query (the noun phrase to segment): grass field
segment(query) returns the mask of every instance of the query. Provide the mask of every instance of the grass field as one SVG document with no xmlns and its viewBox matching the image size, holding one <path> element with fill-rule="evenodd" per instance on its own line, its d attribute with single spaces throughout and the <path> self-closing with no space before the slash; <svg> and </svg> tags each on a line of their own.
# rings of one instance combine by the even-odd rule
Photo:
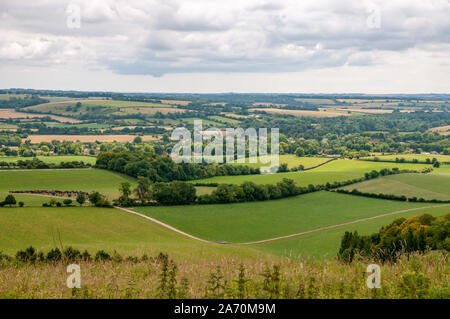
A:
<svg viewBox="0 0 450 319">
<path fill-rule="evenodd" d="M 284 155 L 279 155 L 279 164 L 285 163 L 288 164 L 288 168 L 298 167 L 299 165 L 303 165 L 305 169 L 317 166 L 331 160 L 329 158 L 317 157 L 298 157 L 295 155 L 289 154 Z M 264 166 L 270 166 L 270 162 L 271 158 L 272 157 L 268 156 L 264 157 L 257 157 L 257 163 L 250 163 L 250 158 L 246 157 L 245 159 L 245 163 L 234 163 L 234 165 L 245 165 L 256 168 Z M 261 160 L 268 161 L 268 163 L 263 163 Z"/>
<path fill-rule="evenodd" d="M 72 246 L 78 249 L 86 249 L 92 253 L 102 249 L 111 253 L 115 250 L 122 254 L 129 255 L 141 255 L 146 252 L 149 256 L 154 256 L 162 251 L 174 256 L 182 257 L 186 260 L 204 257 L 210 258 L 219 257 L 245 256 L 254 257 L 262 254 L 250 248 L 208 244 L 190 239 L 140 217 L 115 209 L 86 207 L 80 208 L 76 207 L 60 208 L 26 207 L 28 208 L 0 208 L 0 249 L 3 253 L 12 254 L 31 245 L 38 249 L 49 250 L 56 247 L 67 246 Z"/>
<path fill-rule="evenodd" d="M 290 238 L 260 244 L 250 245 L 253 247 L 268 253 L 293 258 L 299 258 L 303 259 L 314 258 L 324 258 L 328 259 L 336 257 L 338 252 L 343 234 L 347 231 L 357 231 L 361 234 L 369 235 L 378 231 L 382 227 L 390 223 L 397 218 L 404 217 L 406 218 L 420 215 L 425 213 L 429 213 L 435 216 L 441 216 L 450 212 L 450 206 L 435 208 L 427 208 L 379 218 L 371 220 L 335 228 L 312 233 Z"/>
<path fill-rule="evenodd" d="M 5 192 L 17 190 L 78 190 L 90 192 L 91 191 L 98 191 L 111 199 L 118 197 L 119 193 L 118 189 L 121 182 L 129 182 L 134 186 L 136 182 L 131 178 L 104 170 L 94 169 L 90 169 L 56 170 L 40 170 L 0 171 L 0 191 Z"/>
<path fill-rule="evenodd" d="M 252 181 L 258 184 L 273 184 L 278 182 L 285 178 L 293 179 L 298 185 L 303 186 L 322 184 L 326 184 L 327 182 L 342 181 L 363 177 L 365 172 L 369 172 L 372 170 L 380 170 L 384 168 L 395 168 L 413 170 L 420 170 L 430 166 L 423 164 L 393 163 L 350 160 L 336 160 L 309 171 L 299 172 L 294 172 L 248 176 L 244 175 L 238 176 L 221 176 L 198 180 L 207 183 L 217 183 L 240 184 L 246 181 Z"/>
<path fill-rule="evenodd" d="M 58 121 L 62 122 L 73 123 L 77 123 L 81 121 L 65 117 L 52 115 L 42 114 L 38 114 L 22 112 L 18 112 L 13 109 L 0 109 L 0 117 L 1 119 L 20 118 L 36 118 L 49 117 Z"/>
<path fill-rule="evenodd" d="M 395 161 L 397 159 L 395 158 L 402 159 L 402 158 L 407 161 L 411 161 L 415 159 L 416 159 L 420 162 L 425 162 L 427 158 L 431 160 L 435 158 L 440 162 L 446 162 L 450 163 L 450 155 L 428 154 L 398 154 L 396 155 L 385 155 L 375 156 L 377 157 L 381 160 L 391 161 Z M 369 159 L 372 159 L 376 157 L 374 156 L 370 157 L 366 157 Z"/>
<path fill-rule="evenodd" d="M 443 174 L 435 173 L 433 174 L 403 174 L 386 176 L 352 185 L 347 186 L 342 188 L 349 190 L 356 189 L 362 192 L 371 193 L 377 193 L 392 194 L 400 196 L 423 198 L 429 200 L 433 199 L 446 200 L 450 200 L 450 176 L 446 176 Z"/>
<path fill-rule="evenodd" d="M 94 165 L 96 161 L 96 157 L 90 156 L 72 156 L 68 155 L 70 156 L 36 156 L 37 159 L 42 161 L 46 163 L 58 164 L 62 162 L 81 161 Z M 12 162 L 16 162 L 19 160 L 33 160 L 34 157 L 7 156 L 9 157 L 0 157 L 0 162 L 4 161 L 9 163 Z"/>
<path fill-rule="evenodd" d="M 233 204 L 201 205 L 165 207 L 138 207 L 136 211 L 146 214 L 188 233 L 204 239 L 215 241 L 240 242 L 256 241 L 310 230 L 321 227 L 338 224 L 400 210 L 426 206 L 422 203 L 408 203 L 367 198 L 322 191 L 284 199 L 261 202 L 253 202 Z"/>
<path fill-rule="evenodd" d="M 327 112 L 323 111 L 301 110 L 293 110 L 274 108 L 256 108 L 252 109 L 249 109 L 250 112 L 255 111 L 263 111 L 268 113 L 279 114 L 283 114 L 296 116 L 301 117 L 331 117 L 346 116 L 350 115 L 345 112 L 336 111 L 334 112 L 331 111 Z"/>
</svg>

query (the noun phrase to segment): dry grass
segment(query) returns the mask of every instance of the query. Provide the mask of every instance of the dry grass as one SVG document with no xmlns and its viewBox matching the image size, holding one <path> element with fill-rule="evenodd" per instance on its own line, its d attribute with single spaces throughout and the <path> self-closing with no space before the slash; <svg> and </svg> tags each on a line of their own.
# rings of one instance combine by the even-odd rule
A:
<svg viewBox="0 0 450 319">
<path fill-rule="evenodd" d="M 435 127 L 429 129 L 429 131 L 436 132 L 437 132 L 442 135 L 450 135 L 450 125 L 445 126 Z"/>
<path fill-rule="evenodd" d="M 174 100 L 161 100 L 161 102 L 165 104 L 180 105 L 185 106 L 191 103 L 191 101 Z"/>
<path fill-rule="evenodd" d="M 29 140 L 33 143 L 50 142 L 54 140 L 63 141 L 69 141 L 92 142 L 98 141 L 101 142 L 132 142 L 137 135 L 30 135 L 22 141 Z M 143 141 L 148 141 L 157 140 L 153 136 L 141 136 Z"/>
<path fill-rule="evenodd" d="M 70 118 L 52 115 L 40 114 L 27 113 L 23 112 L 18 112 L 13 109 L 0 109 L 0 118 L 8 119 L 9 118 L 36 118 L 49 117 L 56 120 L 60 122 L 73 123 L 79 123 L 80 121 Z"/>
<path fill-rule="evenodd" d="M 366 269 L 372 261 L 360 261 L 347 264 L 337 261 L 303 260 L 299 261 L 287 259 L 278 260 L 252 259 L 205 258 L 190 262 L 175 260 L 177 267 L 174 298 L 331 298 L 336 299 L 359 298 L 450 298 L 449 285 L 449 267 L 447 253 L 432 252 L 425 255 L 404 256 L 395 264 L 381 264 L 381 289 L 367 289 L 366 280 L 368 276 Z M 143 261 L 76 262 L 81 266 L 81 289 L 72 290 L 66 287 L 67 274 L 66 269 L 67 265 L 75 262 L 55 263 L 19 264 L 15 262 L 0 262 L 0 298 L 164 298 L 169 296 L 159 289 L 164 259 L 151 259 Z M 224 279 L 217 280 L 225 287 L 213 291 L 211 281 L 211 273 L 217 273 L 218 268 Z M 244 283 L 240 292 L 237 281 L 241 262 L 244 266 Z M 189 282 L 183 294 L 181 287 L 183 278 Z M 270 275 L 264 278 L 263 273 Z M 274 266 L 279 266 L 278 272 Z"/>
</svg>

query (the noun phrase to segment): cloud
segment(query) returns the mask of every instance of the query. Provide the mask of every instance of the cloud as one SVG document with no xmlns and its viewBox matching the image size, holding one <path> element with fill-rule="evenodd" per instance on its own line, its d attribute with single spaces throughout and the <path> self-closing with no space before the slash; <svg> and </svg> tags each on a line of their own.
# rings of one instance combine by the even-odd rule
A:
<svg viewBox="0 0 450 319">
<path fill-rule="evenodd" d="M 45 65 L 79 63 L 94 67 L 107 68 L 118 74 L 146 74 L 157 76 L 169 73 L 202 72 L 292 72 L 350 65 L 362 66 L 383 64 L 398 52 L 413 52 L 427 46 L 430 52 L 449 58 L 448 45 L 450 41 L 450 2 L 443 0 L 421 0 L 368 1 L 348 0 L 340 1 L 324 0 L 246 1 L 192 0 L 146 1 L 130 0 L 62 1 L 54 0 L 40 1 L 8 0 L 1 3 L 0 36 L 0 61 L 17 65 Z M 70 3 L 80 7 L 81 29 L 68 29 L 66 8 Z M 373 22 L 379 21 L 379 28 Z"/>
</svg>

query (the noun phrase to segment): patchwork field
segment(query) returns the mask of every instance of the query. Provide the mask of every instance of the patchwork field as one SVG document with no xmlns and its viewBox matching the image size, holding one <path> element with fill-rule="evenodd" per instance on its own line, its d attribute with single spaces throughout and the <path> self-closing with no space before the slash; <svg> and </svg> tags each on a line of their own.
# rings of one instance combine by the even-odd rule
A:
<svg viewBox="0 0 450 319">
<path fill-rule="evenodd" d="M 116 198 L 119 194 L 118 188 L 121 182 L 130 182 L 133 186 L 136 183 L 134 179 L 119 174 L 113 173 L 109 171 L 96 169 L 67 169 L 65 170 L 40 170 L 0 171 L 0 192 L 5 192 L 17 190 L 79 190 L 88 192 L 93 191 L 98 191 L 106 196 L 110 199 Z"/>
<path fill-rule="evenodd" d="M 307 117 L 329 117 L 346 116 L 350 115 L 345 112 L 341 112 L 337 111 L 334 112 L 330 111 L 322 111 L 300 110 L 291 110 L 279 108 L 253 108 L 248 110 L 251 112 L 254 111 L 261 111 L 269 113 L 281 114 L 292 115 L 300 117 L 304 116 Z"/>
<path fill-rule="evenodd" d="M 430 166 L 425 164 L 394 163 L 351 160 L 336 160 L 317 168 L 307 171 L 270 174 L 260 175 L 220 176 L 199 180 L 195 182 L 216 183 L 240 184 L 246 181 L 252 181 L 258 184 L 273 184 L 278 182 L 285 178 L 293 179 L 298 185 L 303 186 L 322 184 L 326 184 L 327 182 L 342 181 L 363 177 L 365 173 L 374 170 L 378 171 L 384 168 L 389 168 L 391 169 L 396 167 L 400 169 L 411 170 L 420 170 Z"/>
<path fill-rule="evenodd" d="M 42 161 L 46 163 L 58 164 L 62 162 L 83 161 L 84 163 L 88 163 L 92 165 L 94 165 L 96 161 L 96 157 L 90 156 L 36 156 L 35 158 Z M 0 157 L 0 162 L 16 162 L 19 160 L 25 161 L 28 160 L 33 160 L 34 157 L 7 156 L 9 157 Z"/>
<path fill-rule="evenodd" d="M 261 202 L 254 202 L 231 204 L 181 206 L 167 207 L 140 207 L 135 210 L 164 222 L 183 231 L 203 239 L 236 243 L 262 240 L 307 231 L 321 227 L 333 225 L 401 210 L 423 207 L 430 204 L 418 203 L 411 203 L 374 199 L 322 191 L 284 199 Z"/>
<path fill-rule="evenodd" d="M 52 115 L 42 114 L 38 114 L 22 112 L 18 112 L 13 109 L 0 109 L 0 118 L 6 119 L 13 118 L 19 119 L 20 118 L 36 118 L 49 117 L 56 120 L 61 122 L 74 123 L 79 123 L 80 121 L 70 118 Z"/>
<path fill-rule="evenodd" d="M 0 208 L 0 224 L 2 228 L 0 235 L 0 252 L 14 255 L 16 251 L 30 246 L 47 251 L 55 247 L 72 246 L 78 249 L 86 249 L 92 253 L 102 249 L 111 253 L 115 251 L 125 255 L 141 255 L 145 253 L 149 256 L 154 256 L 161 252 L 166 252 L 170 255 L 190 260 L 201 258 L 218 258 L 238 256 L 251 258 L 255 258 L 262 254 L 250 248 L 208 244 L 190 239 L 140 217 L 115 209 L 86 207 L 58 208 L 29 207 L 25 208 Z"/>
<path fill-rule="evenodd" d="M 134 140 L 138 135 L 121 134 L 116 135 L 27 135 L 29 136 L 22 141 L 29 140 L 33 143 L 50 142 L 54 140 L 63 141 L 69 141 L 92 142 L 97 142 L 95 141 L 104 142 L 130 142 Z M 156 138 L 150 135 L 140 136 L 143 141 L 149 141 L 156 140 Z"/>
</svg>

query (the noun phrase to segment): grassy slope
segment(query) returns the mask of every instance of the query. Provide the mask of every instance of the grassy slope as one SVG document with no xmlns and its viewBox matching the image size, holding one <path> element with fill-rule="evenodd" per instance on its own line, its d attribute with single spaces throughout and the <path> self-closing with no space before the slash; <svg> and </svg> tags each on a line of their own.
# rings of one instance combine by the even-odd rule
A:
<svg viewBox="0 0 450 319">
<path fill-rule="evenodd" d="M 399 159 L 403 158 L 408 161 L 412 161 L 413 159 L 417 159 L 418 161 L 423 162 L 428 158 L 431 160 L 434 158 L 441 162 L 450 162 L 450 155 L 443 155 L 423 154 L 399 154 L 395 155 L 383 155 L 377 156 L 380 160 L 384 160 L 395 161 L 396 158 L 400 158 Z M 372 159 L 375 157 L 373 156 L 371 157 L 367 157 Z"/>
<path fill-rule="evenodd" d="M 190 258 L 205 256 L 209 258 L 218 257 L 246 256 L 253 257 L 262 254 L 251 248 L 226 246 L 202 243 L 185 237 L 140 217 L 115 209 L 84 207 L 86 208 L 54 208 L 31 207 L 27 208 L 0 208 L 0 251 L 9 254 L 13 254 L 18 250 L 32 245 L 36 248 L 46 251 L 55 247 L 60 247 L 59 237 L 64 246 L 71 245 L 79 249 L 88 249 L 91 253 L 101 249 L 111 252 L 115 250 L 124 255 L 143 254 L 155 255 L 162 251 L 167 252 L 172 255 L 189 259 Z"/>
<path fill-rule="evenodd" d="M 289 154 L 284 155 L 279 155 L 279 164 L 284 163 L 288 164 L 289 168 L 297 167 L 302 164 L 305 168 L 310 168 L 326 162 L 330 160 L 329 158 L 315 157 L 298 157 L 295 155 Z M 248 158 L 244 159 L 247 161 L 244 163 L 234 163 L 234 165 L 247 165 L 253 167 L 270 166 L 270 161 L 271 159 L 269 155 L 263 159 L 269 163 L 261 163 L 261 157 L 257 158 L 258 163 L 250 163 Z"/>
<path fill-rule="evenodd" d="M 450 176 L 446 177 L 441 174 L 401 174 L 399 175 L 392 175 L 344 187 L 344 188 L 349 190 L 356 189 L 363 192 L 374 193 L 385 193 L 399 195 L 404 195 L 408 197 L 414 197 L 428 199 L 450 200 Z"/>
<path fill-rule="evenodd" d="M 303 235 L 296 237 L 260 244 L 249 245 L 268 253 L 284 256 L 297 257 L 333 258 L 337 255 L 342 237 L 345 231 L 353 231 L 357 230 L 360 234 L 371 234 L 376 232 L 382 227 L 388 224 L 394 220 L 401 217 L 406 217 L 416 216 L 425 213 L 430 213 L 436 216 L 440 216 L 450 212 L 450 206 L 444 207 L 423 209 L 391 216 L 387 216 L 372 220 L 313 233 Z"/>
<path fill-rule="evenodd" d="M 336 160 L 309 171 L 260 175 L 242 176 L 219 176 L 201 180 L 201 182 L 210 183 L 217 183 L 240 184 L 245 181 L 252 181 L 259 184 L 273 184 L 278 182 L 285 178 L 293 179 L 298 185 L 305 186 L 312 184 L 324 184 L 328 182 L 341 181 L 362 177 L 364 173 L 373 170 L 380 170 L 384 168 L 392 168 L 396 167 L 402 169 L 418 170 L 431 166 L 423 164 L 404 164 L 394 163 L 374 162 L 351 160 Z"/>
<path fill-rule="evenodd" d="M 85 163 L 95 164 L 96 160 L 96 158 L 92 156 L 72 156 L 68 155 L 70 156 L 36 156 L 36 158 L 47 163 L 51 163 L 58 164 L 61 162 L 82 161 Z M 34 159 L 32 157 L 10 156 L 8 157 L 0 157 L 0 163 L 1 161 L 10 162 L 16 162 L 19 160 L 30 160 Z"/>
<path fill-rule="evenodd" d="M 133 179 L 109 171 L 96 169 L 86 169 L 82 170 L 37 170 L 15 171 L 0 171 L 0 191 L 5 192 L 12 190 L 36 190 L 40 189 L 51 190 L 68 190 L 97 191 L 111 198 L 117 197 L 119 193 L 118 189 L 121 182 L 130 182 L 132 185 L 136 183 Z"/>
<path fill-rule="evenodd" d="M 207 205 L 177 206 L 171 207 L 141 207 L 136 210 L 169 224 L 181 230 L 201 238 L 217 241 L 238 242 L 254 241 L 301 232 L 325 226 L 332 225 L 404 209 L 419 207 L 430 204 L 409 203 L 394 201 L 388 201 L 328 192 L 318 192 L 279 200 L 233 204 Z"/>
</svg>

